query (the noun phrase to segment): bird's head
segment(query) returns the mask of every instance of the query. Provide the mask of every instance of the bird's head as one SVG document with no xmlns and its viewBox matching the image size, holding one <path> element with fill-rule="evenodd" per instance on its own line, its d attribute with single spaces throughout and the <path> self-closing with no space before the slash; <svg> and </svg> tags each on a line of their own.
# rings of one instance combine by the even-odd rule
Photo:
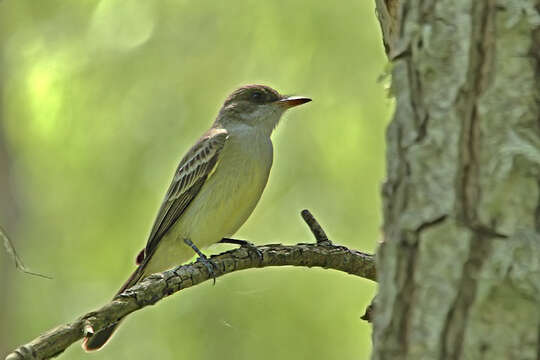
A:
<svg viewBox="0 0 540 360">
<path fill-rule="evenodd" d="M 311 101 L 309 98 L 297 96 L 287 96 L 279 94 L 276 90 L 264 85 L 248 85 L 239 88 L 229 95 L 222 107 L 216 120 L 220 125 L 228 129 L 238 126 L 249 126 L 270 133 L 278 123 L 283 113 L 288 109 Z"/>
</svg>

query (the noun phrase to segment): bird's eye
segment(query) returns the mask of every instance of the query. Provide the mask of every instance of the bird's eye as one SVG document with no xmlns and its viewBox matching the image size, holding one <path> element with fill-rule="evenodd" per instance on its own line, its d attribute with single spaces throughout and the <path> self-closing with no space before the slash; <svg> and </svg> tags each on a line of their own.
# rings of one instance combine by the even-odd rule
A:
<svg viewBox="0 0 540 360">
<path fill-rule="evenodd" d="M 262 93 L 257 91 L 251 94 L 251 99 L 255 102 L 262 102 L 263 98 L 263 94 Z"/>
</svg>

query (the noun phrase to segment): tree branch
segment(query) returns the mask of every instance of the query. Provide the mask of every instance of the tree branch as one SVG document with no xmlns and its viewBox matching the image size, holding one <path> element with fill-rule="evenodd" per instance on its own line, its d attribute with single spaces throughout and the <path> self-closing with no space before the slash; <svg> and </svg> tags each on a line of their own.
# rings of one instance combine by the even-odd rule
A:
<svg viewBox="0 0 540 360">
<path fill-rule="evenodd" d="M 6 357 L 6 360 L 47 359 L 60 354 L 70 345 L 84 337 L 88 337 L 118 321 L 133 312 L 153 304 L 170 295 L 213 278 L 203 263 L 196 262 L 150 276 L 140 283 L 120 294 L 101 308 L 86 314 L 72 322 L 52 329 L 30 342 L 18 348 Z M 245 246 L 216 255 L 210 258 L 215 265 L 214 274 L 216 278 L 240 270 L 273 266 L 289 266 L 320 267 L 337 270 L 375 281 L 376 277 L 374 256 L 341 246 L 332 245 L 317 222 L 308 211 L 304 210 L 302 215 L 317 238 L 317 244 L 299 244 L 290 246 L 275 244 L 249 247 Z"/>
</svg>

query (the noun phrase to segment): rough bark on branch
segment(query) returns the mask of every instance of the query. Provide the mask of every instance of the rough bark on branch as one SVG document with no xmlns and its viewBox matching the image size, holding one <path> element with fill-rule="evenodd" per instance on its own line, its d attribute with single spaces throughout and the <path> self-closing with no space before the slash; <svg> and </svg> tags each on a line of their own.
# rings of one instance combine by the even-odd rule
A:
<svg viewBox="0 0 540 360">
<path fill-rule="evenodd" d="M 203 263 L 196 262 L 160 273 L 152 275 L 145 280 L 116 297 L 109 303 L 97 310 L 86 314 L 70 323 L 59 326 L 43 334 L 27 344 L 23 345 L 7 356 L 6 360 L 47 359 L 58 355 L 75 342 L 113 324 L 133 312 L 153 304 L 170 295 L 213 278 Z M 289 246 L 278 244 L 248 247 L 242 247 L 213 256 L 209 259 L 217 266 L 214 270 L 216 278 L 240 270 L 273 266 L 289 266 L 320 267 L 337 270 L 375 281 L 376 272 L 374 259 L 372 255 L 332 244 L 310 213 L 304 211 L 302 215 L 312 230 L 317 240 L 317 244 L 300 244 Z"/>
</svg>

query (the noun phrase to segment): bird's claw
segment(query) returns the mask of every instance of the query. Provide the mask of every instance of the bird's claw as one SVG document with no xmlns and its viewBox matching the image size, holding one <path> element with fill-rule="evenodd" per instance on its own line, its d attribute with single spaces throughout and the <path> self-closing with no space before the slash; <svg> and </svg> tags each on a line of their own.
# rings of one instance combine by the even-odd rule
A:
<svg viewBox="0 0 540 360">
<path fill-rule="evenodd" d="M 262 263 L 263 259 L 263 253 L 259 250 L 257 246 L 250 242 L 246 241 L 245 244 L 242 244 L 241 247 L 245 247 L 248 251 L 249 252 L 255 252 L 259 261 L 259 263 Z"/>
<path fill-rule="evenodd" d="M 203 256 L 199 256 L 196 261 L 202 263 L 206 268 L 208 270 L 209 276 L 211 276 L 213 280 L 213 285 L 215 285 L 216 281 L 215 267 L 217 270 L 217 265 L 207 257 L 203 254 Z"/>
<path fill-rule="evenodd" d="M 256 253 L 260 263 L 262 263 L 263 259 L 263 253 L 259 250 L 257 246 L 250 242 L 245 240 L 234 239 L 228 238 L 224 238 L 219 242 L 222 243 L 232 244 L 239 245 L 245 248 L 250 252 L 251 251 Z"/>
<path fill-rule="evenodd" d="M 217 266 L 215 263 L 208 259 L 208 257 L 198 249 L 196 245 L 189 239 L 184 239 L 184 242 L 189 246 L 196 252 L 199 257 L 197 258 L 197 262 L 201 262 L 205 266 L 208 271 L 209 275 L 213 278 L 213 285 L 215 285 L 216 281 L 216 277 L 214 269 L 215 267 L 217 270 Z"/>
</svg>

